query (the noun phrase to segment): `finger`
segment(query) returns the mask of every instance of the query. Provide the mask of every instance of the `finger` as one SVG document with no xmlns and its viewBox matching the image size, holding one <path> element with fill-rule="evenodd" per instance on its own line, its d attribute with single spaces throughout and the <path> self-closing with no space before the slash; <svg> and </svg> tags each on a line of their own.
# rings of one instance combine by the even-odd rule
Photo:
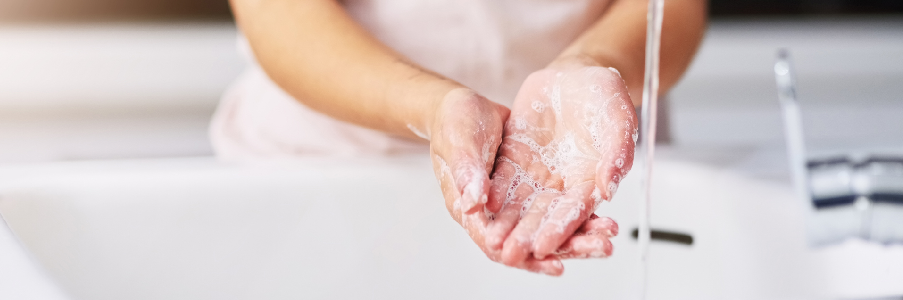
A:
<svg viewBox="0 0 903 300">
<path fill-rule="evenodd" d="M 532 251 L 535 258 L 543 258 L 552 253 L 557 249 L 582 225 L 592 212 L 590 209 L 593 201 L 589 196 L 594 186 L 594 182 L 588 181 L 571 188 L 564 196 L 560 197 L 558 205 L 549 211 L 536 233 L 536 237 L 533 246 Z"/>
<path fill-rule="evenodd" d="M 434 167 L 435 175 L 439 181 L 441 191 L 445 200 L 446 207 L 449 212 L 456 222 L 461 223 L 460 195 L 454 183 L 450 169 L 446 162 L 439 155 L 433 154 L 431 156 Z"/>
<path fill-rule="evenodd" d="M 554 208 L 557 204 L 559 195 L 554 193 L 543 193 L 538 195 L 529 207 L 526 212 L 505 240 L 502 251 L 502 263 L 510 266 L 514 266 L 526 260 L 532 251 L 534 235 L 539 228 L 543 218 L 549 210 Z"/>
<path fill-rule="evenodd" d="M 560 259 L 556 258 L 551 258 L 539 260 L 531 258 L 516 266 L 517 268 L 526 270 L 531 272 L 543 274 L 553 276 L 559 276 L 563 273 L 564 269 Z"/>
<path fill-rule="evenodd" d="M 518 174 L 517 169 L 508 159 L 498 158 L 500 159 L 496 159 L 495 168 L 492 174 L 491 182 L 491 186 L 488 193 L 488 201 L 486 204 L 486 208 L 490 211 L 496 213 L 500 211 L 507 201 L 513 198 L 513 193 L 516 188 L 511 187 L 519 183 L 520 174 Z"/>
<path fill-rule="evenodd" d="M 593 214 L 589 219 L 584 222 L 575 234 L 584 235 L 603 235 L 607 237 L 612 237 L 617 236 L 619 229 L 618 224 L 610 218 L 606 217 L 601 218 Z"/>
<path fill-rule="evenodd" d="M 543 259 L 537 259 L 529 257 L 519 264 L 514 265 L 514 267 L 532 272 L 553 276 L 560 276 L 563 272 L 563 265 L 558 257 L 551 257 Z M 473 241 L 478 245 L 484 245 L 485 234 L 485 230 L 488 219 L 485 212 L 479 211 L 472 214 L 460 214 L 464 228 Z M 499 251 L 480 247 L 489 258 L 494 261 L 499 261 Z"/>
<path fill-rule="evenodd" d="M 495 220 L 490 225 L 487 231 L 487 247 L 494 249 L 501 249 L 505 240 L 531 206 L 537 195 L 537 192 L 525 198 L 518 197 L 508 202 L 496 216 Z M 533 192 L 530 188 L 521 186 L 518 190 L 529 190 L 529 194 Z"/>
<path fill-rule="evenodd" d="M 484 163 L 478 160 L 471 158 L 460 158 L 453 161 L 450 166 L 452 170 L 456 187 L 461 193 L 461 207 L 464 213 L 470 214 L 480 210 L 487 201 L 488 190 L 490 186 L 490 182 L 488 174 L 484 167 Z"/>
<path fill-rule="evenodd" d="M 613 250 L 613 247 L 610 241 L 607 237 L 600 235 L 579 235 L 568 238 L 566 241 L 559 249 L 554 252 L 554 256 L 560 259 L 585 258 L 601 258 L 610 256 Z"/>
<path fill-rule="evenodd" d="M 437 166 L 436 171 L 436 175 L 440 182 L 440 186 L 444 196 L 447 200 L 447 207 L 454 219 L 459 222 L 471 238 L 484 252 L 491 260 L 498 261 L 499 257 L 498 251 L 489 250 L 484 247 L 485 230 L 488 219 L 485 213 L 481 211 L 471 214 L 464 214 L 461 209 L 459 202 L 460 194 L 453 183 L 452 176 L 448 166 L 445 163 L 438 155 L 433 155 L 433 163 Z M 554 276 L 560 276 L 563 272 L 563 265 L 559 259 L 554 257 L 542 260 L 530 258 L 514 266 L 532 272 Z"/>
<path fill-rule="evenodd" d="M 496 176 L 494 179 L 490 195 L 493 200 L 489 203 L 498 202 L 503 202 L 502 206 L 497 213 L 495 219 L 490 226 L 487 235 L 487 246 L 493 249 L 500 249 L 505 239 L 521 218 L 529 207 L 539 188 L 537 183 L 525 172 L 518 166 L 505 157 L 499 157 L 497 164 Z M 503 201 L 495 200 L 497 199 L 503 199 Z"/>
</svg>

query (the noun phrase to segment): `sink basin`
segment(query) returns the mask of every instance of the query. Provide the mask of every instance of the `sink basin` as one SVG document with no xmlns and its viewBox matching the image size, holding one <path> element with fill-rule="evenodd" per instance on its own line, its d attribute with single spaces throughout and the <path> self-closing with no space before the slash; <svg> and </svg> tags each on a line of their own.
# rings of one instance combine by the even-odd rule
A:
<svg viewBox="0 0 903 300">
<path fill-rule="evenodd" d="M 625 178 L 614 201 L 602 204 L 596 213 L 614 218 L 623 230 L 614 240 L 614 256 L 603 260 L 573 260 L 565 262 L 565 274 L 558 279 L 512 269 L 489 261 L 448 215 L 426 156 L 375 159 L 322 158 L 254 165 L 230 165 L 206 158 L 61 163 L 7 167 L 0 170 L 0 212 L 12 231 L 54 279 L 73 299 L 564 299 L 623 299 L 636 297 L 639 292 L 637 246 L 629 231 L 636 227 L 639 186 L 636 173 Z M 812 249 L 806 244 L 805 227 L 806 206 L 795 199 L 789 184 L 746 177 L 733 171 L 670 158 L 656 163 L 652 227 L 693 235 L 693 245 L 654 241 L 650 247 L 649 299 L 819 299 L 903 295 L 903 247 L 874 245 L 855 240 L 836 246 Z"/>
</svg>

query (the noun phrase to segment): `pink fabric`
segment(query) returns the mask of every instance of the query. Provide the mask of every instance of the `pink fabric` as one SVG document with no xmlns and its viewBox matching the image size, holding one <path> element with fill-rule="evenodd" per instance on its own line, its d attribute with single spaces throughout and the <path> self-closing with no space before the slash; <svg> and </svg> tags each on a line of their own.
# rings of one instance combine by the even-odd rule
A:
<svg viewBox="0 0 903 300">
<path fill-rule="evenodd" d="M 510 106 L 520 85 L 529 74 L 544 67 L 600 15 L 609 4 L 606 0 L 349 0 L 343 2 L 350 15 L 382 42 L 419 64 L 476 90 L 491 100 Z M 246 41 L 240 37 L 238 46 L 251 62 L 249 68 L 225 94 L 211 124 L 210 132 L 214 149 L 219 157 L 228 160 L 278 159 L 312 155 L 380 155 L 411 152 L 425 152 L 427 147 L 424 143 L 408 140 L 333 119 L 310 109 L 298 102 L 272 82 L 254 60 Z"/>
</svg>

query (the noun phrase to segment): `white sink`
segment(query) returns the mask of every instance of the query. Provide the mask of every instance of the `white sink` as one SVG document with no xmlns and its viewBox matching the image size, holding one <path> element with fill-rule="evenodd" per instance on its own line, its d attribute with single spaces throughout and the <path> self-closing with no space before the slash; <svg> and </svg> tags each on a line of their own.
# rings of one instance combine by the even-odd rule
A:
<svg viewBox="0 0 903 300">
<path fill-rule="evenodd" d="M 627 299 L 637 296 L 637 253 L 630 231 L 636 226 L 637 174 L 626 177 L 614 202 L 604 204 L 596 213 L 618 220 L 622 234 L 614 239 L 615 254 L 607 260 L 567 261 L 564 277 L 556 278 L 530 274 L 489 262 L 447 213 L 426 156 L 385 159 L 313 159 L 278 165 L 237 166 L 219 163 L 209 158 L 67 163 L 10 167 L 0 170 L 0 212 L 15 234 L 73 299 Z M 649 299 L 819 299 L 903 295 L 903 247 L 881 247 L 856 241 L 818 251 L 807 249 L 804 228 L 805 206 L 794 198 L 789 185 L 747 178 L 732 172 L 668 159 L 657 163 L 652 220 L 653 227 L 692 234 L 696 242 L 691 246 L 654 242 L 651 248 Z"/>
</svg>

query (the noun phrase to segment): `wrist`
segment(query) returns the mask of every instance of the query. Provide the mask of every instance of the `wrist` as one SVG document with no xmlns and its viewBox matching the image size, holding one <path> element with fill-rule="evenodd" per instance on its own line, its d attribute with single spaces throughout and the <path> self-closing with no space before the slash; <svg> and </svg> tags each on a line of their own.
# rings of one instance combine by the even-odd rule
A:
<svg viewBox="0 0 903 300">
<path fill-rule="evenodd" d="M 454 114 L 467 114 L 467 118 L 486 120 L 485 118 L 506 120 L 510 111 L 507 107 L 489 100 L 475 91 L 469 88 L 461 86 L 447 91 L 435 104 L 435 108 L 430 116 L 431 117 L 427 122 L 430 134 L 440 132 L 443 130 L 443 126 L 449 118 L 459 118 L 463 116 Z M 450 128 L 444 128 L 446 131 Z"/>
<path fill-rule="evenodd" d="M 418 116 L 414 119 L 409 127 L 412 131 L 419 130 L 414 133 L 429 141 L 434 131 L 433 129 L 442 112 L 443 105 L 448 102 L 449 95 L 455 95 L 465 91 L 471 90 L 458 83 L 450 80 L 443 80 L 440 82 L 435 82 L 431 88 L 426 93 L 424 101 Z"/>
</svg>

